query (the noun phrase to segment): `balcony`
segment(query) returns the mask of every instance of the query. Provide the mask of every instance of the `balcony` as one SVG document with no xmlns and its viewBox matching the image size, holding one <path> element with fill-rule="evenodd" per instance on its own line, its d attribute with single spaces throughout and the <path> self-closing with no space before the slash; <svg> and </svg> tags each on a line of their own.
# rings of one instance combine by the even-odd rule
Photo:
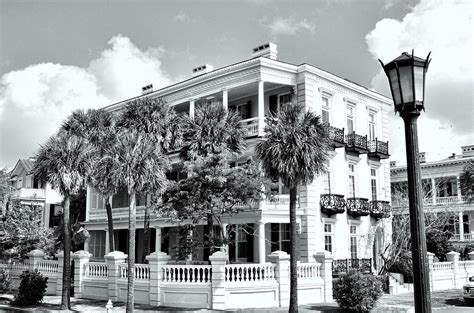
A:
<svg viewBox="0 0 474 313">
<path fill-rule="evenodd" d="M 369 142 L 369 152 L 368 156 L 371 158 L 381 159 L 385 159 L 389 158 L 388 141 L 386 142 L 380 141 L 376 138 L 375 140 Z"/>
<path fill-rule="evenodd" d="M 377 219 L 382 218 L 386 218 L 390 217 L 391 211 L 390 203 L 388 201 L 384 201 L 374 200 L 370 202 L 370 216 Z"/>
<path fill-rule="evenodd" d="M 368 216 L 370 213 L 370 207 L 368 199 L 364 198 L 354 197 L 350 197 L 352 198 L 347 198 L 346 202 L 347 206 L 347 214 L 348 214 L 354 217 L 364 216 Z"/>
<path fill-rule="evenodd" d="M 127 207 L 118 207 L 116 208 L 112 208 L 112 216 L 114 220 L 128 220 L 129 214 L 129 208 Z M 90 221 L 95 220 L 106 220 L 107 216 L 105 208 L 103 209 L 91 209 L 89 215 L 89 219 Z M 140 219 L 144 218 L 145 214 L 145 206 L 137 206 L 136 209 L 136 219 Z M 152 214 L 151 213 L 153 219 L 153 212 Z"/>
<path fill-rule="evenodd" d="M 320 199 L 320 203 L 321 211 L 329 216 L 336 214 L 344 213 L 346 206 L 346 202 L 343 195 L 333 194 L 321 194 Z"/>
<path fill-rule="evenodd" d="M 360 154 L 364 154 L 369 152 L 367 142 L 367 135 L 365 136 L 359 135 L 354 132 L 351 134 L 346 135 L 346 139 L 347 143 L 346 147 L 346 151 L 354 153 L 358 155 Z"/>
<path fill-rule="evenodd" d="M 21 200 L 31 200 L 44 201 L 45 199 L 45 189 L 29 188 L 19 188 L 21 189 L 17 189 L 12 196 Z"/>
<path fill-rule="evenodd" d="M 463 196 L 448 196 L 446 197 L 437 197 L 433 199 L 432 197 L 427 197 L 423 198 L 423 207 L 441 206 L 452 205 L 460 205 L 469 203 L 467 197 Z M 408 208 L 409 204 L 408 199 L 392 199 L 392 207 L 399 209 Z"/>
<path fill-rule="evenodd" d="M 340 129 L 329 125 L 327 125 L 327 129 L 329 138 L 331 141 L 332 146 L 336 148 L 342 147 L 346 145 L 346 143 L 344 139 L 344 128 Z"/>
<path fill-rule="evenodd" d="M 258 122 L 258 117 L 253 117 L 255 118 L 246 119 L 241 121 L 243 130 L 244 130 L 244 137 L 247 138 L 254 137 L 258 136 L 258 129 L 259 131 Z"/>
</svg>

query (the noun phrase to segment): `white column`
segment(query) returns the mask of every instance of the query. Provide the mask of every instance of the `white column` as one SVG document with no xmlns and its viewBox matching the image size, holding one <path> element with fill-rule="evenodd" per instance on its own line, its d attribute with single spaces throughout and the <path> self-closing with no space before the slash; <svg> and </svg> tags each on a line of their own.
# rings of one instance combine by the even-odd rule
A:
<svg viewBox="0 0 474 313">
<path fill-rule="evenodd" d="M 462 200 L 461 185 L 460 180 L 460 176 L 456 176 L 457 190 L 458 202 L 460 202 L 461 204 Z"/>
<path fill-rule="evenodd" d="M 193 253 L 190 253 L 188 256 L 188 260 L 191 261 L 193 260 Z M 192 239 L 194 235 L 193 233 L 193 230 L 190 230 L 188 234 L 188 237 L 189 235 Z"/>
<path fill-rule="evenodd" d="M 258 249 L 259 253 L 258 258 L 260 264 L 265 263 L 266 259 L 265 248 L 265 223 L 261 222 L 259 223 L 258 224 Z"/>
<path fill-rule="evenodd" d="M 264 135 L 264 81 L 260 80 L 258 82 L 258 116 L 258 133 L 259 137 Z"/>
<path fill-rule="evenodd" d="M 436 205 L 437 190 L 436 183 L 436 182 L 435 178 L 431 178 L 432 190 L 432 204 L 435 205 Z"/>
<path fill-rule="evenodd" d="M 222 102 L 223 108 L 226 112 L 228 109 L 228 91 L 227 89 L 223 89 L 222 92 Z"/>
<path fill-rule="evenodd" d="M 195 100 L 193 99 L 192 98 L 189 102 L 189 116 L 194 119 L 195 107 Z"/>
<path fill-rule="evenodd" d="M 86 192 L 86 213 L 85 220 L 88 221 L 89 221 L 90 208 L 91 194 L 91 193 L 93 189 L 88 186 L 87 185 Z"/>
<path fill-rule="evenodd" d="M 464 233 L 463 216 L 463 212 L 459 212 L 459 235 L 460 241 L 463 241 L 464 239 Z"/>
<path fill-rule="evenodd" d="M 108 253 L 112 251 L 110 251 L 109 236 L 110 235 L 108 229 L 105 229 L 106 236 L 105 237 L 105 254 L 109 254 Z"/>
<path fill-rule="evenodd" d="M 51 204 L 46 204 L 45 202 L 43 209 L 44 207 L 44 226 L 45 228 L 49 228 L 50 213 L 51 209 Z"/>
<path fill-rule="evenodd" d="M 162 232 L 160 227 L 156 227 L 155 230 L 156 230 L 155 241 L 155 252 L 161 252 L 161 244 Z"/>
</svg>

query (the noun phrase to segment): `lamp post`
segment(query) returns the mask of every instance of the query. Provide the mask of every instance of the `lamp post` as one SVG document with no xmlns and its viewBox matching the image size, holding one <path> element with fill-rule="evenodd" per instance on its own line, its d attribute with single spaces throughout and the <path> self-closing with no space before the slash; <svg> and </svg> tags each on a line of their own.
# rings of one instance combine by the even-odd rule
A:
<svg viewBox="0 0 474 313">
<path fill-rule="evenodd" d="M 388 78 L 396 112 L 404 119 L 407 163 L 409 207 L 414 284 L 415 312 L 431 312 L 429 273 L 424 218 L 422 203 L 422 184 L 420 170 L 417 127 L 417 119 L 424 107 L 425 76 L 430 62 L 429 53 L 425 60 L 414 56 L 412 51 L 411 55 L 405 52 L 389 63 L 385 65 L 379 60 Z"/>
</svg>

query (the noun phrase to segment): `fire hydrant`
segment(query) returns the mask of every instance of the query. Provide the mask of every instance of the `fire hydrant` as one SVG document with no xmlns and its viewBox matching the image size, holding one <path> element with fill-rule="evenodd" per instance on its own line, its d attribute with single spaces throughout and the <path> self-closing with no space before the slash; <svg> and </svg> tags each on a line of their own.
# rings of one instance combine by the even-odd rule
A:
<svg viewBox="0 0 474 313">
<path fill-rule="evenodd" d="M 109 300 L 105 307 L 107 310 L 107 312 L 112 312 L 113 308 L 113 305 L 111 300 L 109 298 Z"/>
</svg>

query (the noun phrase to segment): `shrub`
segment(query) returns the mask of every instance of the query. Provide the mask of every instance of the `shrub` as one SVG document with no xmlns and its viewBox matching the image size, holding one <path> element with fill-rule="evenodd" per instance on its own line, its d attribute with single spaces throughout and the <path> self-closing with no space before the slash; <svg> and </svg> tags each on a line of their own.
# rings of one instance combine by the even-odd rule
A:
<svg viewBox="0 0 474 313">
<path fill-rule="evenodd" d="M 43 299 L 46 292 L 48 278 L 43 276 L 36 268 L 33 272 L 25 271 L 20 275 L 21 282 L 19 288 L 18 293 L 15 297 L 14 302 L 15 305 L 23 306 L 34 305 L 40 303 Z"/>
<path fill-rule="evenodd" d="M 5 268 L 0 268 L 0 293 L 9 293 L 11 290 L 11 278 L 9 270 Z"/>
<path fill-rule="evenodd" d="M 400 255 L 396 262 L 391 265 L 388 272 L 399 273 L 404 275 L 404 281 L 405 283 L 409 283 L 413 282 L 413 267 L 412 262 L 411 253 L 410 251 L 406 251 Z"/>
<path fill-rule="evenodd" d="M 333 293 L 338 304 L 345 312 L 369 312 L 374 307 L 376 302 L 381 296 L 383 292 L 382 289 L 382 282 L 375 276 L 371 274 L 364 274 L 355 271 L 351 271 L 347 274 L 342 274 L 334 281 L 333 288 L 334 288 Z"/>
</svg>

